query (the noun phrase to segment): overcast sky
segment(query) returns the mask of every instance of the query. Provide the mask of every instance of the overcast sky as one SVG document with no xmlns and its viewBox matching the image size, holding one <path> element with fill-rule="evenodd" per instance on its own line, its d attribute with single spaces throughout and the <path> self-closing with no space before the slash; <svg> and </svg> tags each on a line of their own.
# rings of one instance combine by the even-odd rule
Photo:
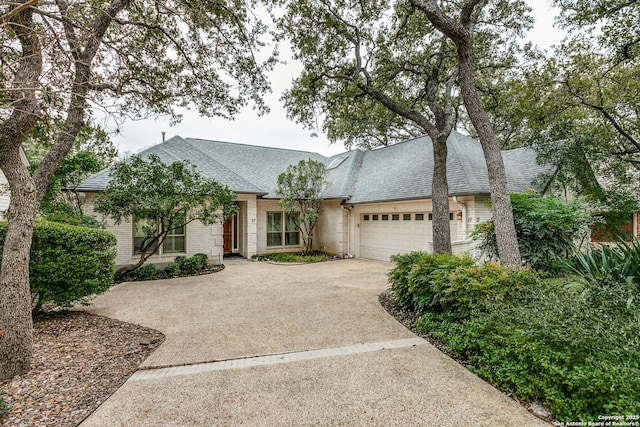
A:
<svg viewBox="0 0 640 427">
<path fill-rule="evenodd" d="M 271 109 L 271 113 L 263 117 L 258 116 L 248 107 L 233 121 L 228 121 L 221 118 L 204 118 L 191 111 L 185 111 L 183 121 L 175 126 L 170 126 L 168 118 L 153 118 L 140 121 L 127 121 L 120 128 L 120 133 L 111 137 L 122 153 L 136 153 L 147 147 L 160 143 L 162 139 L 161 132 L 166 132 L 167 139 L 175 135 L 189 137 L 276 147 L 316 152 L 328 156 L 346 151 L 341 144 L 330 144 L 324 135 L 320 134 L 316 137 L 312 137 L 310 132 L 299 125 L 287 119 L 285 110 L 279 99 L 283 91 L 287 89 L 291 82 L 299 73 L 301 66 L 290 61 L 285 65 L 278 65 L 271 74 L 273 92 L 265 98 Z M 529 32 L 529 38 L 544 50 L 562 40 L 563 33 L 553 27 L 556 11 L 551 9 L 547 0 L 529 0 L 536 22 L 534 29 Z"/>
</svg>

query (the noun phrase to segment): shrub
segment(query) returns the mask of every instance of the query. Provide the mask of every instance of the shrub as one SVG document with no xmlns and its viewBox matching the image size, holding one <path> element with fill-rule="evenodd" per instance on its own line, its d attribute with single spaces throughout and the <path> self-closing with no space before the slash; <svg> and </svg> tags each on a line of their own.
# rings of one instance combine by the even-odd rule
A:
<svg viewBox="0 0 640 427">
<path fill-rule="evenodd" d="M 433 304 L 442 312 L 450 312 L 461 318 L 469 317 L 474 311 L 486 311 L 494 305 L 504 306 L 515 292 L 520 289 L 536 285 L 538 278 L 528 269 L 511 269 L 496 263 L 487 263 L 475 266 L 462 266 L 451 272 L 445 280 L 435 281 L 433 287 L 434 299 Z"/>
<path fill-rule="evenodd" d="M 157 279 L 158 275 L 158 270 L 155 264 L 146 264 L 131 272 L 135 280 L 140 280 L 140 281 Z"/>
<path fill-rule="evenodd" d="M 515 192 L 511 197 L 516 231 L 521 255 L 531 268 L 551 274 L 557 274 L 563 272 L 566 268 L 565 259 L 573 253 L 575 241 L 585 237 L 594 221 L 594 219 L 585 203 L 579 200 L 566 200 L 558 197 L 548 196 L 544 197 L 533 193 L 520 194 Z M 493 222 L 489 221 L 478 225 L 471 236 L 479 242 L 479 248 L 487 255 L 495 259 L 498 255 Z"/>
<path fill-rule="evenodd" d="M 597 421 L 599 415 L 634 415 L 640 411 L 640 306 L 634 289 L 604 279 L 588 283 L 567 283 L 563 280 L 530 282 L 526 277 L 527 286 L 516 286 L 502 304 L 487 304 L 484 310 L 474 310 L 472 316 L 453 316 L 449 313 L 428 312 L 418 321 L 418 329 L 443 342 L 456 357 L 464 360 L 469 368 L 491 383 L 508 392 L 529 401 L 540 400 L 554 412 L 556 418 L 561 421 Z"/>
<path fill-rule="evenodd" d="M 80 214 L 58 213 L 46 215 L 45 219 L 48 221 L 80 226 L 91 228 L 100 229 L 104 228 L 102 224 L 95 218 L 91 216 Z"/>
<path fill-rule="evenodd" d="M 389 278 L 393 289 L 402 305 L 413 310 L 417 313 L 421 313 L 434 304 L 435 298 L 435 289 L 444 287 L 448 282 L 450 273 L 460 267 L 473 265 L 473 261 L 469 256 L 460 257 L 449 254 L 432 254 L 413 252 L 409 254 L 393 256 L 391 260 L 398 264 L 390 273 Z"/>
<path fill-rule="evenodd" d="M 611 247 L 607 246 L 603 246 L 597 249 L 591 248 L 585 253 L 578 252 L 575 257 L 577 262 L 574 271 L 580 275 L 590 280 L 598 280 L 609 279 L 612 281 L 620 283 L 634 283 L 640 287 L 640 241 L 635 239 L 631 242 L 626 242 L 620 239 L 616 246 Z"/>
<path fill-rule="evenodd" d="M 188 258 L 184 256 L 179 256 L 174 259 L 174 264 L 180 269 L 180 273 L 188 275 L 190 274 L 194 274 L 205 269 L 208 265 L 208 256 L 203 253 L 199 253 Z"/>
<path fill-rule="evenodd" d="M 169 277 L 176 277 L 180 275 L 181 271 L 180 266 L 179 264 L 175 262 L 171 262 L 165 266 L 164 271 L 165 275 Z"/>
<path fill-rule="evenodd" d="M 278 262 L 301 263 L 310 263 L 323 262 L 328 260 L 328 256 L 320 253 L 312 254 L 288 253 L 274 253 L 266 255 L 261 255 L 257 258 L 265 258 L 272 261 Z"/>
<path fill-rule="evenodd" d="M 44 302 L 53 301 L 60 305 L 66 306 L 86 296 L 101 293 L 108 289 L 113 281 L 116 237 L 107 231 L 43 221 L 35 222 L 30 258 L 30 280 L 31 292 L 35 300 L 34 309 L 38 311 Z M 0 228 L 0 251 L 5 239 L 7 223 L 1 223 Z"/>
</svg>

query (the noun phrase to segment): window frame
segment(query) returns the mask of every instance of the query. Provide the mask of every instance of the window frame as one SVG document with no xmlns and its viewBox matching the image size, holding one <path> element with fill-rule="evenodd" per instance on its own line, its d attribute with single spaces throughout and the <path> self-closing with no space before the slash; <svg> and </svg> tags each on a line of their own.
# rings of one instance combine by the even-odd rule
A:
<svg viewBox="0 0 640 427">
<path fill-rule="evenodd" d="M 174 229 L 170 230 L 161 245 L 156 246 L 153 252 L 152 256 L 162 256 L 166 254 L 174 255 L 179 254 L 187 254 L 187 224 L 185 224 L 180 227 L 175 227 Z M 132 256 L 136 256 L 142 253 L 138 248 L 136 241 L 136 239 L 146 237 L 142 234 L 137 234 L 138 229 L 137 224 L 140 221 L 146 221 L 151 222 L 152 220 L 155 224 L 156 233 L 160 228 L 160 218 L 150 219 L 152 218 L 146 218 L 138 219 L 134 216 L 132 219 L 132 234 L 133 252 Z M 165 247 L 169 240 L 174 242 L 177 237 L 182 239 L 183 251 L 166 250 Z M 182 233 L 176 234 L 171 232 L 178 228 L 182 228 Z"/>
<path fill-rule="evenodd" d="M 266 214 L 266 249 L 279 248 L 298 247 L 302 246 L 302 240 L 300 231 L 294 222 L 290 222 L 289 219 L 293 216 L 298 216 L 299 212 L 288 213 L 285 211 L 268 211 Z M 270 215 L 280 215 L 279 228 L 278 230 L 269 230 L 272 223 L 270 220 Z M 280 237 L 277 239 L 270 239 L 270 235 Z M 277 243 L 273 243 L 273 240 L 277 240 Z M 294 239 L 295 243 L 289 243 Z M 297 238 L 293 239 L 294 234 Z"/>
</svg>

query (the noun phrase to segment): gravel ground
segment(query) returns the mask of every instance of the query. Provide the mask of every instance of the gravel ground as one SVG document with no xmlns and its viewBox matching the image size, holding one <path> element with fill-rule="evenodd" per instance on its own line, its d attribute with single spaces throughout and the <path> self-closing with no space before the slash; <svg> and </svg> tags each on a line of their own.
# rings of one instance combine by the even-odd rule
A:
<svg viewBox="0 0 640 427">
<path fill-rule="evenodd" d="M 164 337 L 160 332 L 139 326 L 81 312 L 67 312 L 63 311 L 45 315 L 34 324 L 34 354 L 31 371 L 1 384 L 2 398 L 9 406 L 9 411 L 1 421 L 1 426 L 76 426 L 90 414 L 115 391 L 136 371 L 138 367 L 163 341 Z"/>
</svg>

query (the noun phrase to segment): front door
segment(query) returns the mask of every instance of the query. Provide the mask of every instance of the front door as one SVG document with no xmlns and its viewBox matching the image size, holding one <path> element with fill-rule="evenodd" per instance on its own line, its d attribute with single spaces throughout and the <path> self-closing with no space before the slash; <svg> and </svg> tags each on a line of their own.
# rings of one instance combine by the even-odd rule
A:
<svg viewBox="0 0 640 427">
<path fill-rule="evenodd" d="M 232 240 L 233 232 L 233 218 L 232 218 L 225 221 L 223 227 L 223 250 L 225 255 L 232 253 L 233 249 L 233 238 Z"/>
</svg>

